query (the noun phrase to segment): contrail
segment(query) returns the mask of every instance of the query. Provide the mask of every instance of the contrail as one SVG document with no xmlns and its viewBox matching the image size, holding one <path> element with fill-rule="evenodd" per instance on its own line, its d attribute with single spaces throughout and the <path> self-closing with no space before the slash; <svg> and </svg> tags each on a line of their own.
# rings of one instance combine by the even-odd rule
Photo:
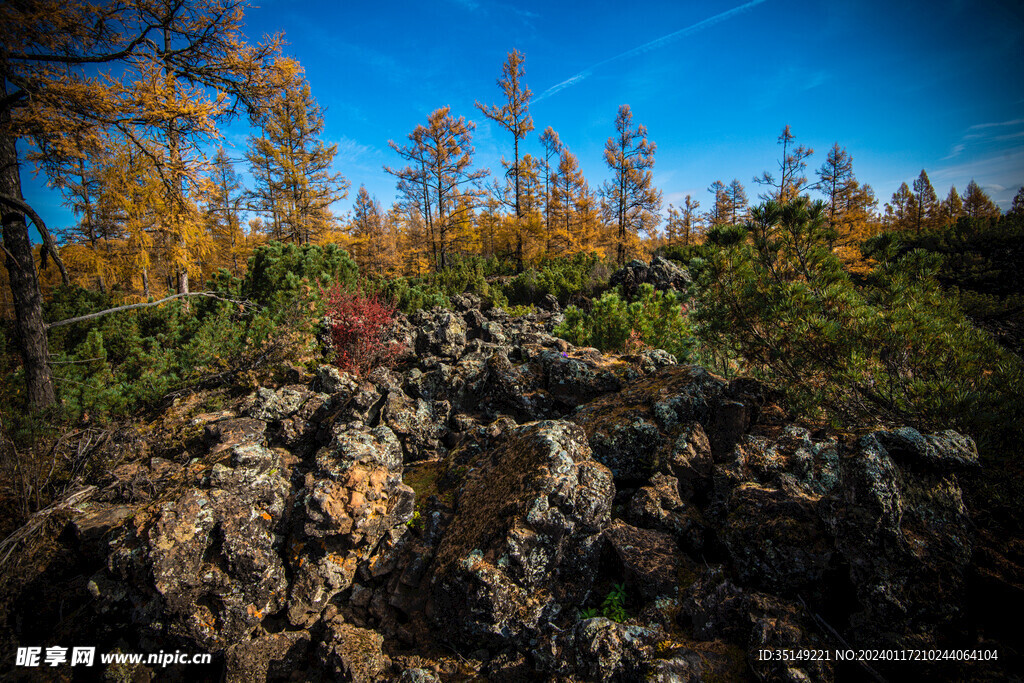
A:
<svg viewBox="0 0 1024 683">
<path fill-rule="evenodd" d="M 655 49 L 659 48 L 677 39 L 691 34 L 721 22 L 767 1 L 768 0 L 751 0 L 751 1 L 689 26 L 602 61 L 549 88 L 534 100 L 535 103 L 547 98 L 591 76 L 594 70 L 605 65 Z"/>
</svg>

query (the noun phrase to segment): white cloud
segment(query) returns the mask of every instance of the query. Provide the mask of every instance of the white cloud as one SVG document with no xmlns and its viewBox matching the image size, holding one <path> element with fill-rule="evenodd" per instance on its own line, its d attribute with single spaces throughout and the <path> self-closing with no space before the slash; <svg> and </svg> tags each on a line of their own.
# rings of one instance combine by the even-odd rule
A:
<svg viewBox="0 0 1024 683">
<path fill-rule="evenodd" d="M 990 128 L 1011 126 L 1024 124 L 1024 119 L 1016 119 L 1000 122 L 995 122 L 971 125 L 970 130 L 986 129 Z"/>
<path fill-rule="evenodd" d="M 549 88 L 533 101 L 539 102 L 591 76 L 594 70 L 607 64 L 638 55 L 663 47 L 676 40 L 717 24 L 767 1 L 768 0 L 752 0 L 744 4 L 716 15 L 674 32 L 648 42 L 602 61 Z"/>
</svg>

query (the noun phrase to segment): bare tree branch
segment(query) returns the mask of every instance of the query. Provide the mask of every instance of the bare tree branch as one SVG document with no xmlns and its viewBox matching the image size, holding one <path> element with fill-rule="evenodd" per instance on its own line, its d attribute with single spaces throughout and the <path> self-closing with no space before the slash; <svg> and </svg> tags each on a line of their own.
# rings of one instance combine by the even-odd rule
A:
<svg viewBox="0 0 1024 683">
<path fill-rule="evenodd" d="M 244 306 L 252 305 L 251 302 L 230 299 L 222 297 L 212 292 L 192 292 L 173 295 L 157 301 L 125 305 L 73 318 L 47 324 L 45 328 L 50 329 L 57 327 L 98 318 L 112 313 L 147 307 L 152 307 L 173 300 L 185 297 L 202 296 Z"/>
<path fill-rule="evenodd" d="M 45 253 L 49 252 L 61 273 L 62 279 L 65 285 L 69 284 L 69 278 L 65 267 L 61 259 L 54 240 L 40 216 L 24 201 L 15 197 L 7 195 L 0 195 L 0 202 L 24 213 L 35 224 L 43 239 L 44 243 L 43 261 L 45 262 Z"/>
</svg>

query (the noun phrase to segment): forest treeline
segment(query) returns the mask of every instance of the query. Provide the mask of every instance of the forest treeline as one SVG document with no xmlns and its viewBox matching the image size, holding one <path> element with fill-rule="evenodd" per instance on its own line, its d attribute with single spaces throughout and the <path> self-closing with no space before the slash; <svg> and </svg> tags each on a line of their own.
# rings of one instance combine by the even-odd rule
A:
<svg viewBox="0 0 1024 683">
<path fill-rule="evenodd" d="M 556 301 L 566 310 L 556 333 L 576 344 L 624 354 L 657 347 L 726 375 L 751 374 L 783 392 L 796 416 L 853 431 L 908 423 L 923 429 L 959 428 L 978 439 L 987 459 L 1020 455 L 1024 406 L 1022 262 L 1024 189 L 1005 216 L 975 182 L 940 199 L 924 170 L 880 207 L 872 188 L 855 177 L 852 155 L 836 142 L 819 165 L 786 125 L 778 138 L 778 164 L 752 180 L 754 200 L 739 179 L 712 181 L 707 195 L 666 206 L 652 179 L 657 146 L 626 104 L 620 107 L 604 148 L 608 177 L 598 185 L 586 180 L 567 139 L 533 122 L 523 54 L 513 49 L 501 69 L 496 89 L 476 110 L 505 132 L 506 155 L 493 173 L 474 164 L 473 122 L 445 105 L 391 145 L 397 200 L 387 209 L 361 185 L 349 216 L 331 211 L 354 187 L 334 166 L 337 148 L 323 141 L 324 117 L 297 62 L 282 55 L 280 35 L 251 46 L 241 34 L 243 3 L 230 0 L 138 0 L 99 4 L 71 1 L 0 5 L 5 50 L 0 53 L 0 202 L 4 206 L 0 338 L 0 464 L 25 514 L 64 490 L 88 465 L 88 443 L 102 426 L 148 406 L 164 406 L 195 386 L 251 390 L 271 374 L 340 358 L 322 321 L 333 300 L 357 311 L 443 307 L 466 291 L 515 315 Z M 695 283 L 685 293 L 609 288 L 610 274 L 630 259 L 659 254 L 687 267 Z M 37 165 L 78 216 L 75 225 L 51 230 L 21 195 L 21 170 Z M 239 116 L 253 124 L 243 159 L 232 159 L 219 143 L 219 126 Z M 113 307 L 164 303 L 97 316 Z M 42 244 L 29 240 L 29 225 L 40 232 Z M 371 297 L 382 309 L 348 296 Z"/>
</svg>

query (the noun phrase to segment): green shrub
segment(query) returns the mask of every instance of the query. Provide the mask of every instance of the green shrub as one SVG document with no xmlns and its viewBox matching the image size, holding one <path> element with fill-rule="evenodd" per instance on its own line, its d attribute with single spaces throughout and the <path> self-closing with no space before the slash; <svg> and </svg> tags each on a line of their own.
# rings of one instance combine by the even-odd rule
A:
<svg viewBox="0 0 1024 683">
<path fill-rule="evenodd" d="M 611 272 L 596 255 L 579 253 L 570 258 L 553 258 L 543 262 L 538 268 L 527 270 L 514 277 L 504 286 L 505 294 L 510 303 L 521 305 L 539 304 L 549 295 L 554 296 L 564 306 L 573 295 L 591 296 L 606 285 Z"/>
<path fill-rule="evenodd" d="M 347 287 L 355 287 L 358 277 L 358 267 L 345 251 L 333 244 L 325 245 L 300 245 L 272 242 L 256 249 L 249 260 L 247 273 L 241 289 L 242 296 L 275 310 L 294 305 L 295 298 L 309 293 L 319 283 L 337 282 Z"/>
<path fill-rule="evenodd" d="M 880 417 L 924 429 L 958 427 L 989 447 L 1019 442 L 1024 384 L 1020 360 L 999 347 L 991 337 L 975 328 L 937 281 L 943 259 L 923 250 L 905 252 L 880 239 L 875 254 L 883 259 L 862 289 L 856 286 L 831 250 L 822 205 L 801 199 L 783 206 L 770 202 L 754 210 L 753 219 L 740 240 L 736 231 L 723 232 L 712 244 L 705 267 L 700 270 L 695 320 L 702 346 L 739 360 L 746 371 L 782 386 L 794 408 L 808 416 L 821 417 L 825 411 L 834 422 L 870 423 Z"/>
<path fill-rule="evenodd" d="M 675 292 L 655 291 L 651 284 L 643 284 L 637 301 L 627 303 L 617 291 L 610 291 L 593 301 L 589 313 L 571 305 L 566 309 L 564 322 L 554 329 L 554 333 L 576 345 L 591 346 L 607 351 L 620 352 L 637 350 L 637 345 L 662 349 L 674 355 L 681 362 L 689 359 L 694 340 L 684 308 Z"/>
</svg>

